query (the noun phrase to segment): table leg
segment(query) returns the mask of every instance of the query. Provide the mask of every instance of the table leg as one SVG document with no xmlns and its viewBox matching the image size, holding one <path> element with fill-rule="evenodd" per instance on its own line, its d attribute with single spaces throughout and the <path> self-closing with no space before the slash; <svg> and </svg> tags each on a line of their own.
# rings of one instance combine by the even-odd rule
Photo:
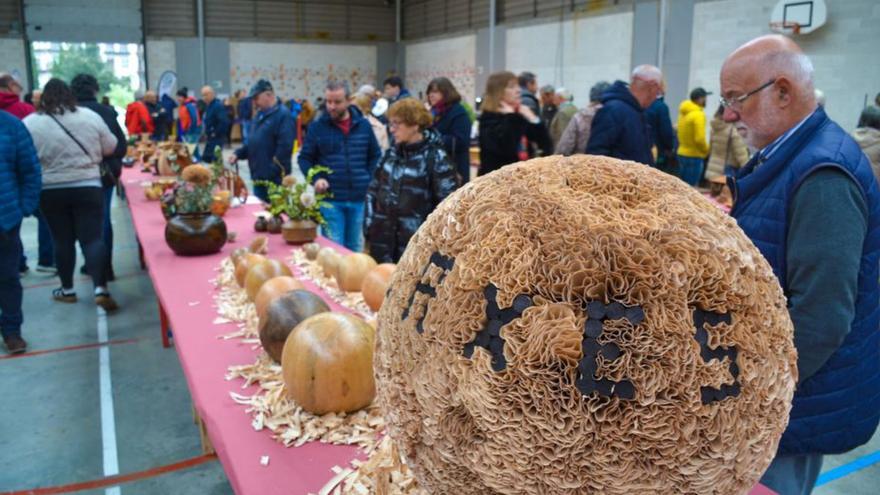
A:
<svg viewBox="0 0 880 495">
<path fill-rule="evenodd" d="M 217 453 L 216 452 L 208 435 L 206 427 L 203 420 L 200 417 L 197 411 L 193 405 L 193 411 L 194 419 L 197 425 L 198 425 L 202 447 L 203 454 L 209 455 Z"/>
<path fill-rule="evenodd" d="M 159 303 L 160 328 L 161 334 L 163 347 L 166 348 L 170 347 L 169 336 L 169 324 L 167 315 L 160 301 Z"/>
<path fill-rule="evenodd" d="M 143 248 L 141 243 L 139 239 L 137 240 L 138 246 L 138 248 L 140 267 L 143 270 L 147 269 L 146 268 L 146 264 L 145 262 Z"/>
</svg>

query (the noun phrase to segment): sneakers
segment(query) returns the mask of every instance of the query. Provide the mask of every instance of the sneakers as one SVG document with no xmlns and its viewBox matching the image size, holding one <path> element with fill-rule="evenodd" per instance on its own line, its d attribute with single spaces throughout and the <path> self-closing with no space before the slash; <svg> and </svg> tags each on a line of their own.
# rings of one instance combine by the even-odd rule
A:
<svg viewBox="0 0 880 495">
<path fill-rule="evenodd" d="M 57 288 L 52 291 L 52 298 L 56 301 L 67 303 L 77 303 L 77 298 L 76 293 L 71 291 L 70 292 L 66 291 L 62 288 Z"/>
<path fill-rule="evenodd" d="M 109 292 L 100 292 L 95 295 L 95 303 L 103 308 L 108 313 L 115 311 L 119 309 L 117 302 L 113 299 Z"/>
<path fill-rule="evenodd" d="M 57 270 L 54 266 L 50 265 L 44 265 L 38 264 L 35 270 L 42 273 L 57 274 Z"/>
<path fill-rule="evenodd" d="M 4 336 L 3 338 L 5 345 L 7 349 L 10 354 L 21 354 L 27 351 L 27 344 L 25 340 L 21 338 L 21 336 L 16 335 L 14 336 Z"/>
</svg>

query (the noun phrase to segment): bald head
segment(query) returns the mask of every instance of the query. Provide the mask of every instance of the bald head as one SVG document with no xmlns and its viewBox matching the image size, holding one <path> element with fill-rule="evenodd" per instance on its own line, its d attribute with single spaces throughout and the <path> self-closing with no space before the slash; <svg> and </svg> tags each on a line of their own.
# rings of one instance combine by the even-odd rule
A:
<svg viewBox="0 0 880 495">
<path fill-rule="evenodd" d="M 144 95 L 143 100 L 148 103 L 152 104 L 157 102 L 157 95 L 154 91 L 150 90 L 144 93 Z"/>
<path fill-rule="evenodd" d="M 215 92 L 211 86 L 205 85 L 207 86 L 202 87 L 201 92 L 201 96 L 203 100 L 207 103 L 211 103 L 215 98 Z"/>
<path fill-rule="evenodd" d="M 781 35 L 769 35 L 757 38 L 741 46 L 727 57 L 721 69 L 721 96 L 732 104 L 725 110 L 724 119 L 732 122 L 739 121 L 746 130 L 748 143 L 756 148 L 763 148 L 814 111 L 816 106 L 813 82 L 813 67 L 811 61 L 794 41 Z"/>
<path fill-rule="evenodd" d="M 656 66 L 650 65 L 640 65 L 635 68 L 631 74 L 630 87 L 630 91 L 643 108 L 647 108 L 655 101 L 662 90 L 663 82 L 662 72 Z"/>
</svg>

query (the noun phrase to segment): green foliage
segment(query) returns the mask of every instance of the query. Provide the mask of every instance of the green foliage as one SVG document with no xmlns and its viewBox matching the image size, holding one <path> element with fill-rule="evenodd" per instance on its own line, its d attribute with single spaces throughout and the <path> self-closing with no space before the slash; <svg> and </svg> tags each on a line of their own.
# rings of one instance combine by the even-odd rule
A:
<svg viewBox="0 0 880 495">
<path fill-rule="evenodd" d="M 329 168 L 322 166 L 313 166 L 309 171 L 304 182 L 296 182 L 290 185 L 280 185 L 267 181 L 257 181 L 256 184 L 267 187 L 269 202 L 266 209 L 273 216 L 284 214 L 291 220 L 311 220 L 321 225 L 325 225 L 326 221 L 320 211 L 320 207 L 330 207 L 329 203 L 325 200 L 333 196 L 329 193 L 316 193 L 311 184 L 317 174 L 323 173 L 328 174 L 333 173 Z M 285 178 L 288 184 L 294 179 L 291 175 Z"/>
<path fill-rule="evenodd" d="M 205 213 L 210 211 L 213 200 L 213 183 L 202 185 L 198 185 L 181 181 L 176 192 L 175 203 L 177 207 L 177 213 Z"/>
<path fill-rule="evenodd" d="M 129 78 L 120 78 L 115 75 L 111 63 L 101 60 L 98 44 L 64 44 L 57 57 L 53 62 L 50 68 L 51 75 L 61 79 L 68 83 L 79 73 L 87 73 L 96 77 L 102 92 L 108 93 L 112 103 L 117 104 L 113 100 L 114 94 L 119 100 L 122 91 L 126 91 L 131 85 Z M 121 108 L 131 101 L 131 96 L 125 100 L 121 100 Z M 120 88 L 115 90 L 113 86 Z"/>
</svg>

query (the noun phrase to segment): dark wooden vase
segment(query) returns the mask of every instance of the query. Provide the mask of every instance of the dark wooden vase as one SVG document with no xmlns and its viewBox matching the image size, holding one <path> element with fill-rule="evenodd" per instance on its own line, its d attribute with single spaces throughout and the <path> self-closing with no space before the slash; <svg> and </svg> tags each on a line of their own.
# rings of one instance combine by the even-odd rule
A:
<svg viewBox="0 0 880 495">
<path fill-rule="evenodd" d="M 317 235 L 318 224 L 310 220 L 287 220 L 282 226 L 282 236 L 287 244 L 300 244 L 313 241 Z"/>
<path fill-rule="evenodd" d="M 203 213 L 177 214 L 166 223 L 165 234 L 166 242 L 175 254 L 182 256 L 194 256 L 218 253 L 227 240 L 227 231 L 225 222 L 219 217 L 207 212 Z"/>
</svg>

